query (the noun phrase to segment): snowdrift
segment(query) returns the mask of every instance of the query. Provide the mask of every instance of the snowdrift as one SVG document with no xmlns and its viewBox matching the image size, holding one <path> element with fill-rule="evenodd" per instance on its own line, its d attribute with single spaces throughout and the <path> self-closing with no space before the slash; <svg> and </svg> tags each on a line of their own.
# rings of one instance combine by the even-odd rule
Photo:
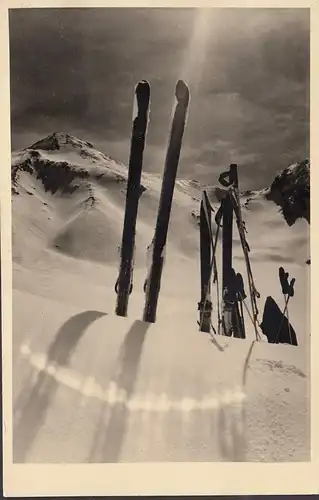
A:
<svg viewBox="0 0 319 500">
<path fill-rule="evenodd" d="M 197 221 L 201 185 L 196 181 L 178 181 L 175 189 L 157 321 L 152 326 L 141 322 L 144 300 L 143 286 L 147 269 L 146 248 L 153 236 L 161 184 L 159 176 L 143 174 L 136 240 L 136 265 L 128 319 L 115 317 L 115 293 L 124 210 L 127 168 L 94 149 L 91 143 L 57 132 L 25 150 L 12 154 L 13 260 L 13 362 L 14 460 L 19 462 L 232 461 L 304 461 L 310 458 L 309 413 L 309 355 L 310 337 L 309 314 L 309 224 L 304 210 L 295 213 L 295 224 L 287 224 L 281 198 L 271 199 L 271 187 L 261 191 L 243 193 L 241 198 L 255 283 L 261 296 L 258 304 L 261 323 L 266 301 L 269 296 L 282 312 L 283 300 L 277 271 L 281 265 L 297 280 L 288 319 L 296 332 L 298 346 L 267 343 L 267 337 L 256 343 L 249 315 L 245 312 L 246 340 L 204 334 L 198 331 L 199 269 L 199 231 Z M 234 230 L 234 268 L 246 278 L 245 265 L 238 235 Z M 294 167 L 284 175 L 286 182 L 299 179 Z M 291 191 L 281 181 L 275 189 L 288 193 L 292 207 Z M 210 193 L 214 209 L 218 208 L 216 190 L 213 186 Z M 216 326 L 216 289 L 213 295 L 213 322 Z M 222 257 L 218 250 L 217 257 L 220 266 Z"/>
<path fill-rule="evenodd" d="M 309 460 L 308 367 L 305 356 L 300 356 L 299 348 L 200 334 L 185 313 L 176 328 L 176 315 L 163 318 L 155 324 L 148 324 L 138 320 L 124 319 L 96 310 L 82 310 L 16 291 L 15 296 L 15 312 L 23 323 L 25 332 L 32 327 L 32 337 L 16 343 L 15 393 L 14 410 L 14 460 L 33 462 L 95 462 L 176 461 L 298 461 Z M 28 310 L 20 307 L 28 303 Z"/>
</svg>

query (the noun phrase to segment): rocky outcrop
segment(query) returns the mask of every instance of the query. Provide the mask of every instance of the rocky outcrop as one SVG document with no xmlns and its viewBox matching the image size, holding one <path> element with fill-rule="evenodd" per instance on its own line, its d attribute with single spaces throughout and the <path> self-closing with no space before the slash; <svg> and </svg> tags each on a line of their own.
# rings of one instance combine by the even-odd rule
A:
<svg viewBox="0 0 319 500">
<path fill-rule="evenodd" d="M 128 172 L 126 167 L 95 149 L 92 144 L 65 133 L 53 133 L 53 134 L 37 142 L 30 147 L 12 154 L 11 178 L 13 195 L 18 195 L 20 188 L 19 180 L 22 173 L 26 173 L 42 182 L 45 191 L 53 194 L 58 193 L 72 193 L 81 186 L 86 187 L 97 182 L 103 187 L 107 187 L 110 182 L 122 183 L 126 185 Z M 145 186 L 141 186 L 141 193 L 145 190 Z"/>
<path fill-rule="evenodd" d="M 277 175 L 270 187 L 269 191 L 266 195 L 267 199 L 271 200 L 281 207 L 283 215 L 288 225 L 291 226 L 300 218 L 305 218 L 310 224 L 310 163 L 308 159 L 290 166 Z"/>
</svg>

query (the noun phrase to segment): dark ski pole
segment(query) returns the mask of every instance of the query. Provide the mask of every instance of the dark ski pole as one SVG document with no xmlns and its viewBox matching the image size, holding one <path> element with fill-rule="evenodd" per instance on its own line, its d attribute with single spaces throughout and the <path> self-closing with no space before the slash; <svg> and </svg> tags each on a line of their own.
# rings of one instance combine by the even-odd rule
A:
<svg viewBox="0 0 319 500">
<path fill-rule="evenodd" d="M 232 251 L 233 229 L 233 204 L 230 191 L 222 200 L 221 204 L 223 225 L 222 240 L 222 279 L 223 301 L 223 314 L 222 320 L 224 332 L 225 335 L 230 336 L 234 333 L 237 337 L 239 333 L 235 331 L 237 321 L 234 321 L 236 317 L 236 308 L 231 298 L 234 278 L 234 272 L 232 266 Z M 237 166 L 236 164 L 232 164 L 227 172 L 220 174 L 219 181 L 224 187 L 233 186 L 236 190 L 238 187 L 238 179 Z M 227 182 L 226 177 L 230 178 Z"/>
<path fill-rule="evenodd" d="M 143 320 L 147 322 L 155 322 L 164 260 L 164 255 L 166 243 L 173 196 L 184 131 L 189 101 L 189 90 L 187 85 L 182 80 L 178 80 L 176 87 L 175 96 L 177 101 L 173 118 L 166 157 L 160 199 L 156 225 L 152 248 L 152 260 L 147 279 L 145 288 L 146 294 Z"/>
<path fill-rule="evenodd" d="M 132 290 L 133 269 L 134 263 L 135 240 L 136 222 L 141 188 L 140 184 L 146 135 L 149 116 L 150 92 L 150 86 L 148 82 L 143 80 L 138 83 L 135 89 L 134 108 L 133 124 L 128 173 L 125 213 L 122 237 L 119 275 L 115 288 L 117 295 L 116 314 L 120 316 L 127 316 L 129 296 Z"/>
<path fill-rule="evenodd" d="M 228 336 L 232 336 L 233 324 L 232 326 L 233 311 L 233 307 L 230 300 L 230 293 L 232 278 L 232 242 L 233 220 L 233 206 L 229 195 L 228 193 L 222 201 L 222 212 L 223 216 L 222 231 L 222 279 L 223 301 L 223 312 L 222 317 L 224 334 Z"/>
<path fill-rule="evenodd" d="M 222 184 L 230 186 L 230 191 L 233 196 L 232 197 L 233 204 L 236 217 L 236 221 L 244 256 L 246 266 L 250 297 L 252 312 L 252 322 L 255 330 L 256 340 L 260 340 L 260 335 L 258 329 L 258 315 L 259 313 L 256 299 L 260 299 L 260 295 L 256 288 L 253 277 L 249 256 L 250 249 L 246 237 L 247 230 L 244 222 L 242 218 L 241 205 L 238 184 L 238 175 L 237 164 L 231 164 L 228 172 L 223 174 L 224 178 Z M 225 178 L 228 174 L 229 178 L 228 184 Z"/>
</svg>

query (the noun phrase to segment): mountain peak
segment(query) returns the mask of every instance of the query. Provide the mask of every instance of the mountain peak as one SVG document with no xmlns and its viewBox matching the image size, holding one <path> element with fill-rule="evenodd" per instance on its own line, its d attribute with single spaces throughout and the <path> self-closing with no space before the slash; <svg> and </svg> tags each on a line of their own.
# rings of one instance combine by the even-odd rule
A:
<svg viewBox="0 0 319 500">
<path fill-rule="evenodd" d="M 80 139 L 76 137 L 63 132 L 55 132 L 35 143 L 27 149 L 32 149 L 49 151 L 58 150 L 67 146 L 70 146 L 74 148 L 80 148 L 80 149 L 84 147 L 89 148 L 93 148 L 92 144 L 86 141 Z"/>
<path fill-rule="evenodd" d="M 25 149 L 13 153 L 11 174 L 13 194 L 19 194 L 21 187 L 20 183 L 25 181 L 25 173 L 42 181 L 45 191 L 49 191 L 53 194 L 59 191 L 63 193 L 70 193 L 79 188 L 87 190 L 87 186 L 96 183 L 104 186 L 110 182 L 121 182 L 127 180 L 127 168 L 119 162 L 114 160 L 97 150 L 88 142 L 63 132 L 55 132 Z"/>
</svg>

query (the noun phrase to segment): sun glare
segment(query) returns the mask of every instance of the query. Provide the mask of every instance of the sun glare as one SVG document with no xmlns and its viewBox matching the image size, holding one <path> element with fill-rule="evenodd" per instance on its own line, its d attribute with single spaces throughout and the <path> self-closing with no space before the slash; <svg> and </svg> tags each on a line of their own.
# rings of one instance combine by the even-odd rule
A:
<svg viewBox="0 0 319 500">
<path fill-rule="evenodd" d="M 206 8 L 201 8 L 196 11 L 192 33 L 188 46 L 187 46 L 180 77 L 186 81 L 190 85 L 192 94 L 197 93 L 202 77 L 203 70 L 206 59 L 206 54 L 207 44 L 212 32 L 212 9 Z"/>
</svg>

